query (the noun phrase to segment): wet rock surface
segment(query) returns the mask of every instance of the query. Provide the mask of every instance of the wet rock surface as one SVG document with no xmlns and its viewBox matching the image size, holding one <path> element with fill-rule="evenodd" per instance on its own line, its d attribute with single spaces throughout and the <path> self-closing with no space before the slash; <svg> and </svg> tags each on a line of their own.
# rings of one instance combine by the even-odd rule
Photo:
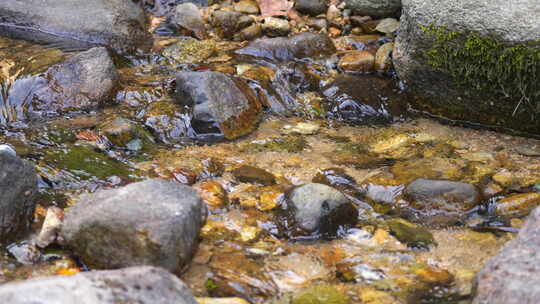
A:
<svg viewBox="0 0 540 304">
<path fill-rule="evenodd" d="M 221 132 L 227 139 L 233 139 L 248 134 L 253 131 L 259 120 L 261 110 L 261 106 L 256 97 L 246 85 L 239 80 L 233 80 L 224 74 L 216 72 L 182 72 L 177 75 L 176 82 L 176 102 L 185 107 L 191 107 L 191 114 L 193 117 L 193 124 L 200 123 L 202 129 L 200 133 L 217 133 Z"/>
<path fill-rule="evenodd" d="M 320 14 L 326 13 L 327 7 L 326 2 L 322 0 L 299 0 L 295 2 L 295 9 L 299 11 L 300 13 L 307 14 L 312 16 L 316 16 Z"/>
<path fill-rule="evenodd" d="M 142 182 L 134 183 L 119 189 L 101 191 L 83 198 L 66 213 L 61 233 L 67 245 L 74 249 L 88 265 L 98 269 L 111 269 L 141 265 L 151 265 L 163 267 L 171 271 L 176 271 L 187 265 L 196 248 L 199 231 L 203 220 L 204 210 L 200 198 L 192 188 L 170 181 L 153 179 Z"/>
<path fill-rule="evenodd" d="M 82 2 L 64 1 L 55 1 L 22 0 L 4 2 L 0 5 L 1 25 L 3 35 L 11 37 L 19 37 L 29 40 L 41 42 L 48 44 L 65 46 L 67 48 L 87 48 L 91 45 L 106 45 L 121 51 L 132 51 L 139 47 L 148 48 L 151 37 L 145 30 L 144 13 L 138 5 L 129 1 L 115 0 L 111 1 L 101 0 L 95 0 Z"/>
<path fill-rule="evenodd" d="M 540 260 L 538 248 L 540 244 L 538 237 L 540 230 L 540 209 L 536 209 L 531 214 L 515 239 L 506 244 L 500 252 L 495 257 L 488 261 L 482 270 L 478 273 L 475 283 L 475 297 L 473 303 L 510 303 L 533 303 L 540 300 L 540 294 L 537 289 L 530 287 L 535 285 L 539 278 L 538 274 L 540 270 L 538 261 Z"/>
<path fill-rule="evenodd" d="M 190 304 L 196 304 L 197 302 L 185 284 L 169 272 L 159 268 L 151 267 L 134 267 L 119 270 L 107 271 L 96 271 L 83 273 L 72 276 L 55 276 L 2 285 L 0 289 L 0 301 L 7 303 L 24 303 L 47 304 L 57 303 L 61 304 L 78 303 L 135 303 L 148 304 L 152 303 L 161 304 L 171 303 Z"/>
<path fill-rule="evenodd" d="M 35 200 L 37 193 L 37 177 L 35 169 L 33 165 L 6 151 L 0 151 L 0 242 L 5 243 L 13 240 L 17 237 L 29 231 L 36 203 Z"/>
<path fill-rule="evenodd" d="M 347 227 L 355 224 L 357 220 L 357 211 L 347 197 L 337 190 L 322 184 L 311 183 L 297 187 L 289 191 L 286 195 L 285 205 L 283 207 L 288 217 L 283 224 L 290 234 L 294 236 L 311 234 L 315 236 L 330 237 L 334 236 Z"/>
<path fill-rule="evenodd" d="M 376 16 L 377 17 L 393 16 L 397 15 L 400 11 L 402 5 L 401 0 L 347 0 L 346 3 L 348 8 L 360 15 Z"/>
<path fill-rule="evenodd" d="M 29 239 L 16 239 L 0 253 L 0 283 L 56 275 L 72 275 L 89 270 L 145 264 L 164 266 L 180 275 L 201 303 L 215 303 L 465 303 L 472 300 L 472 280 L 487 260 L 523 226 L 525 216 L 538 204 L 540 161 L 533 152 L 539 141 L 486 131 L 442 125 L 433 121 L 405 115 L 404 106 L 413 100 L 406 84 L 397 81 L 393 65 L 395 37 L 403 36 L 396 14 L 386 15 L 382 9 L 368 17 L 350 9 L 350 1 L 297 1 L 296 5 L 329 5 L 315 17 L 293 8 L 295 1 L 242 0 L 228 1 L 142 0 L 137 3 L 146 10 L 147 29 L 154 37 L 152 50 L 125 55 L 109 48 L 107 52 L 117 73 L 114 94 L 75 110 L 55 108 L 44 103 L 34 120 L 10 106 L 27 96 L 36 79 L 48 86 L 44 74 L 78 55 L 57 45 L 44 46 L 0 37 L 0 144 L 0 150 L 23 157 L 37 166 L 39 190 Z M 482 199 L 469 204 L 468 197 L 439 186 L 440 181 L 464 184 L 482 194 Z M 180 9 L 184 17 L 196 16 L 197 28 L 206 34 L 175 25 L 175 13 L 189 1 L 190 10 Z M 425 186 L 429 199 L 412 198 L 403 189 L 421 179 L 430 181 Z M 86 229 L 75 222 L 73 213 L 92 232 L 64 243 L 62 221 L 74 232 Z M 144 186 L 139 181 L 158 177 L 174 187 L 191 186 L 173 196 L 162 185 Z M 201 208 L 188 204 L 186 214 L 179 204 L 192 196 Z M 105 60 L 88 61 L 106 68 Z M 206 223 L 195 214 L 205 215 Z"/>
<path fill-rule="evenodd" d="M 270 60 L 281 61 L 287 61 L 306 58 L 314 58 L 331 55 L 336 50 L 332 42 L 327 36 L 310 33 L 303 33 L 287 38 L 280 37 L 269 39 L 259 39 L 252 42 L 244 48 L 238 50 L 235 54 Z"/>
<path fill-rule="evenodd" d="M 268 186 L 277 183 L 274 175 L 262 169 L 256 167 L 248 166 L 244 165 L 236 169 L 232 172 L 236 179 L 241 182 L 252 183 L 257 183 Z"/>
<path fill-rule="evenodd" d="M 434 5 L 430 1 L 415 0 L 404 2 L 404 8 L 394 54 L 394 63 L 399 78 L 407 84 L 418 97 L 415 103 L 417 109 L 452 119 L 502 127 L 538 134 L 540 129 L 537 121 L 536 101 L 528 105 L 518 104 L 523 98 L 530 99 L 539 89 L 535 80 L 540 64 L 540 53 L 535 42 L 540 38 L 538 30 L 540 26 L 537 10 L 533 8 L 533 4 L 525 1 L 510 5 L 503 1 L 480 3 L 473 1 L 453 1 L 441 2 Z M 513 18 L 517 14 L 524 14 L 519 23 Z M 445 50 L 451 51 L 452 55 L 446 58 L 444 54 Z M 507 65 L 508 61 L 514 61 L 513 65 Z M 453 14 L 442 13 L 451 10 Z"/>
<path fill-rule="evenodd" d="M 0 121 L 4 124 L 11 123 L 21 120 L 55 116 L 64 112 L 90 110 L 96 109 L 101 106 L 112 103 L 116 89 L 118 78 L 118 73 L 108 52 L 105 48 L 93 48 L 87 51 L 76 54 L 64 61 L 52 66 L 43 73 L 38 69 L 30 67 L 21 67 L 22 71 L 14 72 L 19 74 L 23 71 L 29 74 L 14 80 L 7 78 L 4 85 L 6 90 L 2 97 L 3 104 L 6 109 Z"/>
<path fill-rule="evenodd" d="M 348 121 L 355 124 L 374 124 L 389 123 L 399 119 L 403 112 L 402 105 L 396 89 L 392 88 L 393 84 L 377 76 L 358 76 L 340 75 L 331 83 L 322 89 L 323 93 L 327 100 L 327 104 L 325 104 L 331 118 Z"/>
<path fill-rule="evenodd" d="M 480 201 L 480 195 L 477 189 L 471 184 L 441 180 L 417 179 L 411 183 L 405 188 L 404 193 L 405 198 L 411 201 L 411 209 L 407 208 L 401 212 L 410 215 L 407 217 L 416 222 L 431 225 L 441 225 L 452 224 L 459 221 L 461 216 L 468 210 L 475 206 Z"/>
</svg>

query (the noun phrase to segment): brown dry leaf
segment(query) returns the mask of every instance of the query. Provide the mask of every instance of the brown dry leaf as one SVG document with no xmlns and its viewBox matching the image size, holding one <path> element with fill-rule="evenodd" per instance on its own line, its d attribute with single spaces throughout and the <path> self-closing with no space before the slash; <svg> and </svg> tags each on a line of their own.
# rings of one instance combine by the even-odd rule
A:
<svg viewBox="0 0 540 304">
<path fill-rule="evenodd" d="M 283 0 L 257 0 L 261 11 L 261 15 L 264 17 L 273 16 L 287 15 L 289 10 L 294 6 L 293 1 Z"/>
<path fill-rule="evenodd" d="M 85 130 L 76 134 L 76 138 L 79 139 L 94 142 L 99 140 L 99 136 L 93 131 L 91 130 Z"/>
</svg>

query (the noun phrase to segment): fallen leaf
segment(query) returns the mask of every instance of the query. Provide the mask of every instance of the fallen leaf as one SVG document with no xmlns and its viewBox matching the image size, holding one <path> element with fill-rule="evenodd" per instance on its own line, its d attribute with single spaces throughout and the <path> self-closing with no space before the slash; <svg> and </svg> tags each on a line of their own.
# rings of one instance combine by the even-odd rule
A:
<svg viewBox="0 0 540 304">
<path fill-rule="evenodd" d="M 264 17 L 272 16 L 276 16 L 287 15 L 289 10 L 294 6 L 293 2 L 286 0 L 257 0 L 261 11 L 261 15 Z"/>
</svg>

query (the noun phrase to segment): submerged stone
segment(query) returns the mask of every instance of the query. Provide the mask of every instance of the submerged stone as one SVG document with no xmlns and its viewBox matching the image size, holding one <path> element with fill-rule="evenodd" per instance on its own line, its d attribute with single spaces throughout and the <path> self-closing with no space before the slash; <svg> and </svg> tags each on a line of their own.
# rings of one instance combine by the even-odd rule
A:
<svg viewBox="0 0 540 304">
<path fill-rule="evenodd" d="M 507 218 L 522 217 L 527 215 L 534 209 L 540 205 L 540 193 L 523 193 L 509 196 L 496 202 L 495 207 L 495 212 L 496 214 Z"/>
<path fill-rule="evenodd" d="M 439 180 L 417 179 L 408 185 L 404 191 L 404 197 L 410 201 L 409 205 L 400 207 L 400 213 L 412 221 L 428 225 L 437 226 L 444 226 L 456 224 L 465 216 L 465 212 L 475 206 L 480 201 L 480 192 L 472 185 L 467 183 Z"/>
<path fill-rule="evenodd" d="M 248 183 L 256 183 L 268 186 L 275 184 L 276 180 L 275 176 L 271 173 L 263 169 L 251 166 L 244 165 L 232 171 L 233 175 L 238 181 Z"/>
<path fill-rule="evenodd" d="M 326 185 L 314 183 L 311 183 L 296 187 L 290 190 L 285 194 L 285 198 L 282 215 L 283 219 L 278 223 L 286 233 L 294 237 L 335 237 L 357 223 L 358 212 L 356 208 L 347 197 L 337 190 Z"/>
<path fill-rule="evenodd" d="M 431 232 L 425 228 L 414 224 L 402 219 L 397 218 L 386 221 L 391 233 L 401 242 L 406 244 L 411 247 L 427 247 L 430 245 L 435 243 L 434 238 Z"/>
<path fill-rule="evenodd" d="M 351 303 L 349 297 L 339 292 L 336 288 L 331 286 L 320 285 L 318 286 L 314 286 L 304 291 L 293 296 L 292 304 L 348 304 Z"/>
<path fill-rule="evenodd" d="M 538 108 L 540 84 L 537 80 L 540 76 L 540 13 L 536 4 L 530 1 L 511 2 L 500 0 L 481 2 L 474 0 L 457 0 L 433 2 L 422 0 L 405 1 L 393 59 L 398 76 L 416 96 L 413 105 L 417 110 L 459 121 L 478 123 L 498 127 L 503 130 L 511 129 L 540 134 L 540 122 Z"/>
<path fill-rule="evenodd" d="M 391 123 L 399 120 L 404 113 L 405 102 L 404 97 L 400 95 L 392 80 L 373 75 L 356 76 L 348 75 L 340 75 L 331 83 L 323 88 L 323 93 L 326 98 L 326 107 L 330 118 L 346 121 L 355 124 L 372 124 Z"/>
<path fill-rule="evenodd" d="M 331 55 L 336 51 L 334 44 L 326 35 L 309 33 L 305 32 L 291 37 L 263 38 L 255 40 L 245 47 L 236 51 L 236 55 L 240 55 L 282 62 L 300 59 L 309 58 L 315 59 Z"/>
</svg>

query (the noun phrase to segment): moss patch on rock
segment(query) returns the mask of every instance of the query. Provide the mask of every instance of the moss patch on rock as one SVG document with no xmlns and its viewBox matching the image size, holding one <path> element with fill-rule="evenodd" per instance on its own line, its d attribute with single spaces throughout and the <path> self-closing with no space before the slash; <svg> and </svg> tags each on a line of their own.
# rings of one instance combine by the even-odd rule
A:
<svg viewBox="0 0 540 304">
<path fill-rule="evenodd" d="M 495 37 L 483 36 L 474 32 L 462 32 L 452 31 L 443 26 L 428 25 L 430 26 L 420 26 L 421 30 L 433 40 L 432 47 L 424 52 L 428 64 L 434 68 L 451 75 L 457 87 L 471 88 L 483 94 L 498 96 L 513 103 L 514 114 L 523 107 L 535 115 L 540 113 L 540 83 L 538 79 L 540 75 L 540 40 L 531 42 L 527 44 L 509 45 L 505 44 Z"/>
<path fill-rule="evenodd" d="M 105 155 L 96 151 L 92 147 L 80 145 L 82 146 L 71 146 L 64 149 L 52 151 L 47 153 L 45 159 L 46 162 L 54 166 L 55 168 L 68 171 L 83 180 L 89 179 L 93 177 L 100 179 L 104 179 L 111 176 L 127 177 L 131 172 L 128 166 L 124 164 L 109 158 Z"/>
</svg>

